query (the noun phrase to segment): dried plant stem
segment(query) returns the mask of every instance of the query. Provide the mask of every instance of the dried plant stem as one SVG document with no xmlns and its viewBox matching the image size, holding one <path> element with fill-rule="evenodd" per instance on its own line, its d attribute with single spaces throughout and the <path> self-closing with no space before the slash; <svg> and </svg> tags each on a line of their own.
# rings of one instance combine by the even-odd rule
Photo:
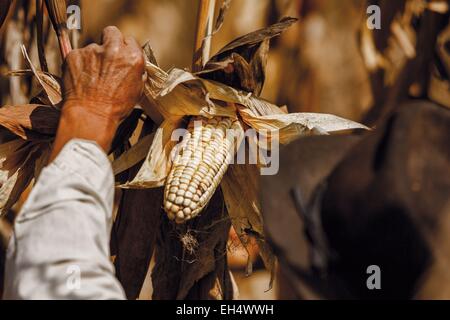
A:
<svg viewBox="0 0 450 320">
<path fill-rule="evenodd" d="M 58 35 L 58 39 L 62 57 L 65 59 L 72 49 L 71 41 L 69 35 L 68 30 L 66 29 L 62 29 L 60 34 Z"/>
<path fill-rule="evenodd" d="M 44 39 L 43 22 L 44 24 L 44 4 L 43 0 L 36 0 L 36 20 L 37 26 L 36 30 L 37 34 L 37 43 L 38 53 L 41 69 L 43 71 L 48 72 L 48 67 L 45 55 L 44 44 L 45 40 Z"/>
<path fill-rule="evenodd" d="M 200 0 L 197 18 L 197 25 L 196 29 L 194 49 L 193 62 L 192 68 L 194 72 L 201 70 L 203 66 L 209 58 L 211 46 L 211 35 L 213 26 L 214 14 L 215 10 L 216 0 Z"/>
<path fill-rule="evenodd" d="M 72 49 L 71 43 L 67 26 L 67 4 L 65 0 L 45 0 L 48 11 L 54 28 L 57 34 L 59 44 L 61 53 L 63 60 L 67 56 Z"/>
</svg>

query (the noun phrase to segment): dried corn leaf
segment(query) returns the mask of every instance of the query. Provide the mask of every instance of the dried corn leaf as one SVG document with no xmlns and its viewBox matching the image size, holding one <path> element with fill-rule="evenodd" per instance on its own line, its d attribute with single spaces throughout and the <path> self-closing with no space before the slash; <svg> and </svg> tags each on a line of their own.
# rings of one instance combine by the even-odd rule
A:
<svg viewBox="0 0 450 320">
<path fill-rule="evenodd" d="M 220 83 L 225 83 L 237 89 L 249 92 L 261 91 L 262 83 L 260 84 L 252 68 L 252 65 L 246 61 L 243 57 L 236 53 L 232 53 L 230 58 L 228 58 L 222 63 L 212 62 L 211 68 L 215 70 L 206 70 L 196 74 L 203 78 L 222 82 Z M 221 66 L 221 68 L 217 67 Z"/>
<path fill-rule="evenodd" d="M 28 104 L 30 105 L 14 106 L 5 106 L 0 109 L 0 125 L 4 127 L 16 135 L 25 140 L 46 139 L 55 134 L 57 129 L 60 113 L 57 109 L 48 106 L 42 105 Z"/>
<path fill-rule="evenodd" d="M 196 77 L 190 73 L 180 69 L 174 69 L 168 74 L 153 64 L 147 62 L 147 72 L 149 76 L 145 89 L 146 95 L 152 105 L 162 114 L 165 119 L 176 119 L 188 115 L 201 115 L 210 118 L 214 116 L 226 116 L 230 117 L 235 116 L 235 112 L 227 108 L 221 107 L 210 100 L 207 96 L 207 94 L 198 82 Z"/>
<path fill-rule="evenodd" d="M 136 130 L 138 126 L 140 119 L 142 115 L 142 110 L 137 108 L 132 110 L 132 111 L 129 115 L 125 120 L 121 122 L 115 134 L 110 150 L 111 152 L 115 153 L 116 157 L 122 153 L 125 150 L 124 147 L 128 148 L 129 141 Z"/>
<path fill-rule="evenodd" d="M 240 104 L 260 114 L 267 112 L 279 114 L 284 114 L 277 106 L 254 96 L 250 93 L 237 90 L 230 86 L 214 81 L 200 78 L 187 71 L 175 68 L 168 74 L 151 63 L 147 63 L 147 71 L 149 79 L 146 85 L 146 94 L 150 101 L 166 119 L 171 118 L 175 118 L 187 115 L 201 115 L 209 118 L 213 116 L 219 116 L 236 117 L 236 109 L 230 106 L 222 107 L 212 101 L 221 101 L 230 104 Z"/>
<path fill-rule="evenodd" d="M 143 111 L 153 122 L 155 124 L 158 126 L 162 124 L 164 120 L 164 118 L 154 105 L 155 104 L 150 101 L 150 99 L 144 96 L 145 97 L 142 97 L 140 102 L 139 105 L 142 109 Z"/>
<path fill-rule="evenodd" d="M 53 143 L 50 141 L 46 141 L 48 142 L 43 142 L 39 144 L 39 149 L 40 147 L 41 154 L 36 160 L 34 166 L 34 179 L 38 180 L 41 173 L 44 168 L 48 165 L 50 156 L 52 151 L 52 147 Z"/>
<path fill-rule="evenodd" d="M 118 217 L 115 222 L 113 239 L 116 243 L 115 253 L 116 257 L 114 264 L 116 268 L 116 275 L 123 287 L 128 299 L 137 299 L 142 288 L 154 250 L 156 238 L 159 231 L 161 214 L 160 210 L 163 199 L 163 189 L 148 189 L 146 190 L 124 190 L 120 205 Z"/>
<path fill-rule="evenodd" d="M 182 226 L 176 226 L 166 218 L 161 219 L 161 226 L 156 244 L 155 265 L 152 274 L 152 282 L 154 290 L 152 300 L 182 299 L 186 300 L 211 299 L 211 290 L 216 287 L 217 280 L 220 280 L 221 298 L 228 300 L 233 298 L 233 288 L 227 266 L 226 256 L 228 235 L 231 225 L 226 210 L 223 205 L 223 200 L 220 189 L 218 189 L 205 209 L 204 215 L 209 219 L 195 219 Z M 192 250 L 187 250 L 189 246 Z"/>
<path fill-rule="evenodd" d="M 269 40 L 265 40 L 257 46 L 259 47 L 249 49 L 249 53 L 245 53 L 244 56 L 235 52 L 231 52 L 230 55 L 223 58 L 219 61 L 211 61 L 206 65 L 204 70 L 195 74 L 205 79 L 213 80 L 230 86 L 236 89 L 252 93 L 258 96 L 261 92 L 265 81 L 265 69 L 267 62 L 267 58 L 269 50 Z"/>
<path fill-rule="evenodd" d="M 228 55 L 232 52 L 240 53 L 244 57 L 246 56 L 241 53 L 247 52 L 250 47 L 260 44 L 266 40 L 270 39 L 279 35 L 299 19 L 289 17 L 284 17 L 280 22 L 263 29 L 259 30 L 253 32 L 238 38 L 233 41 L 224 47 L 215 55 L 209 61 L 216 61 L 220 60 Z"/>
<path fill-rule="evenodd" d="M 233 226 L 241 241 L 244 235 L 257 235 L 262 237 L 263 233 L 263 224 L 258 197 L 258 180 L 259 170 L 256 165 L 244 164 L 240 165 L 231 165 L 228 169 L 222 181 L 221 185 L 227 209 Z"/>
<path fill-rule="evenodd" d="M 17 201 L 22 193 L 32 180 L 35 172 L 35 162 L 41 156 L 42 152 L 40 145 L 27 142 L 23 140 L 15 140 L 0 146 L 0 177 L 1 181 L 0 192 L 0 217 L 6 214 L 9 210 Z"/>
<path fill-rule="evenodd" d="M 4 165 L 9 155 L 10 155 L 22 148 L 27 142 L 24 140 L 20 139 L 16 139 L 2 144 L 0 146 L 0 168 L 4 169 Z M 5 180 L 1 179 L 0 179 L 3 183 L 4 181 Z"/>
<path fill-rule="evenodd" d="M 62 101 L 62 97 L 60 80 L 54 76 L 48 73 L 41 71 L 36 71 L 35 75 L 42 87 L 43 91 L 43 95 L 46 100 L 42 99 L 41 95 L 38 95 L 43 103 L 57 107 Z"/>
<path fill-rule="evenodd" d="M 27 62 L 30 67 L 32 72 L 43 89 L 47 96 L 50 102 L 53 106 L 57 106 L 62 100 L 61 87 L 60 83 L 50 74 L 37 70 L 31 61 L 24 45 L 22 45 L 22 52 Z"/>
<path fill-rule="evenodd" d="M 128 299 L 137 299 L 142 288 L 154 250 L 157 235 L 160 227 L 161 209 L 161 204 L 163 200 L 163 188 L 158 189 L 136 190 L 123 190 L 117 217 L 115 220 L 112 236 L 112 250 L 116 258 L 114 262 L 117 277 L 121 283 Z M 149 120 L 143 126 L 142 134 L 147 134 L 143 139 L 148 139 L 153 125 Z M 131 177 L 135 175 L 141 167 L 139 163 L 123 174 Z"/>
<path fill-rule="evenodd" d="M 143 47 L 144 54 L 147 60 L 148 61 L 153 64 L 157 66 L 158 66 L 158 64 L 152 48 L 149 41 L 148 42 L 147 41 Z"/>
<path fill-rule="evenodd" d="M 120 157 L 113 161 L 112 166 L 114 174 L 115 175 L 119 174 L 132 167 L 139 163 L 143 159 L 146 157 L 154 140 L 155 134 L 149 134 L 140 140 L 133 146 L 128 150 L 121 155 Z"/>
<path fill-rule="evenodd" d="M 261 92 L 265 81 L 265 71 L 269 49 L 270 38 L 277 36 L 294 23 L 298 19 L 290 18 L 284 18 L 281 22 L 264 29 L 258 30 L 237 39 L 232 42 L 219 51 L 219 53 L 212 57 L 203 70 L 197 74 L 203 78 L 221 82 L 240 90 L 253 93 L 258 96 Z"/>
<path fill-rule="evenodd" d="M 164 87 L 165 83 L 168 78 L 168 73 L 163 70 L 156 64 L 150 61 L 146 61 L 146 72 L 148 76 L 147 81 L 145 85 L 145 91 L 147 96 L 151 98 L 156 99 L 156 98 Z"/>
<path fill-rule="evenodd" d="M 270 115 L 285 114 L 287 113 L 285 105 L 283 108 L 281 108 L 263 99 L 251 96 L 246 99 L 246 106 L 253 114 L 261 116 L 266 115 Z"/>
<path fill-rule="evenodd" d="M 198 78 L 196 80 L 204 89 L 207 93 L 209 99 L 219 100 L 224 102 L 231 103 L 241 104 L 245 106 L 249 106 L 250 102 L 249 101 L 252 96 L 250 93 L 239 91 L 231 87 L 221 83 L 204 79 Z"/>
<path fill-rule="evenodd" d="M 368 130 L 369 128 L 356 122 L 328 114 L 310 113 L 277 114 L 261 116 L 258 116 L 248 109 L 240 109 L 240 114 L 244 122 L 258 131 L 265 131 L 269 136 L 271 132 L 276 132 L 279 136 L 279 143 L 286 144 L 301 136 L 312 134 L 325 134 L 347 130 L 360 129 Z"/>
<path fill-rule="evenodd" d="M 173 148 L 177 142 L 171 140 L 172 133 L 175 129 L 180 128 L 182 123 L 182 118 L 175 121 L 169 120 L 164 121 L 160 128 L 157 129 L 149 151 L 143 165 L 133 180 L 119 186 L 120 188 L 133 189 L 141 189 L 158 187 L 163 186 L 166 178 L 171 167 L 171 153 Z"/>
</svg>

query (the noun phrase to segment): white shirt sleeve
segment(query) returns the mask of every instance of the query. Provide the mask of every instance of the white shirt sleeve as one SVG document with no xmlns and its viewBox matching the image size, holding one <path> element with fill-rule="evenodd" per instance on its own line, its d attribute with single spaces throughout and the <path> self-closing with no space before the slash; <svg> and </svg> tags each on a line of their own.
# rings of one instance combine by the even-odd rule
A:
<svg viewBox="0 0 450 320">
<path fill-rule="evenodd" d="M 73 140 L 67 143 L 54 162 L 44 169 L 36 184 L 16 220 L 14 228 L 14 234 L 10 242 L 7 255 L 4 298 L 9 299 L 125 299 L 125 294 L 114 274 L 114 269 L 110 259 L 109 243 L 112 220 L 114 189 L 114 179 L 110 163 L 105 154 L 96 143 L 82 140 Z"/>
</svg>

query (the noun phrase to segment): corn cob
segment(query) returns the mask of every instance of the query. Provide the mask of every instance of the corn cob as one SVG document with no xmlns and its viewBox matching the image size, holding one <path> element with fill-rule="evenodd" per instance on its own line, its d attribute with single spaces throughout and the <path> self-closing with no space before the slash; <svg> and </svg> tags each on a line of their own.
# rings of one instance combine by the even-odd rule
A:
<svg viewBox="0 0 450 320">
<path fill-rule="evenodd" d="M 182 223 L 197 216 L 209 201 L 220 183 L 234 154 L 235 147 L 234 136 L 227 134 L 227 130 L 232 129 L 237 120 L 224 117 L 216 117 L 212 119 L 208 119 L 201 117 L 193 117 L 189 123 L 187 133 L 182 142 L 175 148 L 176 154 L 171 171 L 167 177 L 164 196 L 164 208 L 170 220 L 174 220 L 178 223 Z"/>
</svg>

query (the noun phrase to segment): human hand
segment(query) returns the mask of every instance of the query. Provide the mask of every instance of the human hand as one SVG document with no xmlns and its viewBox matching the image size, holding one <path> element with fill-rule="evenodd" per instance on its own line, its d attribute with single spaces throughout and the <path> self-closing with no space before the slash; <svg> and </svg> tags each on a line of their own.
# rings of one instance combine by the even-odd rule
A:
<svg viewBox="0 0 450 320">
<path fill-rule="evenodd" d="M 121 32 L 115 27 L 106 27 L 103 33 L 102 45 L 92 44 L 82 49 L 72 51 L 67 57 L 65 63 L 63 82 L 63 103 L 60 122 L 50 161 L 54 159 L 66 143 L 75 138 L 95 141 L 107 152 L 108 152 L 119 124 L 127 117 L 139 100 L 143 90 L 144 80 L 144 58 L 142 49 L 134 38 L 124 38 Z"/>
<path fill-rule="evenodd" d="M 139 100 L 142 93 L 143 85 L 144 63 L 143 51 L 135 39 L 130 37 L 124 38 L 121 32 L 115 27 L 108 27 L 103 30 L 102 45 L 92 44 L 82 49 L 72 51 L 67 57 L 65 62 L 64 83 L 64 109 L 75 108 L 81 108 L 96 115 L 106 118 L 110 121 L 120 122 L 125 119 Z"/>
</svg>

